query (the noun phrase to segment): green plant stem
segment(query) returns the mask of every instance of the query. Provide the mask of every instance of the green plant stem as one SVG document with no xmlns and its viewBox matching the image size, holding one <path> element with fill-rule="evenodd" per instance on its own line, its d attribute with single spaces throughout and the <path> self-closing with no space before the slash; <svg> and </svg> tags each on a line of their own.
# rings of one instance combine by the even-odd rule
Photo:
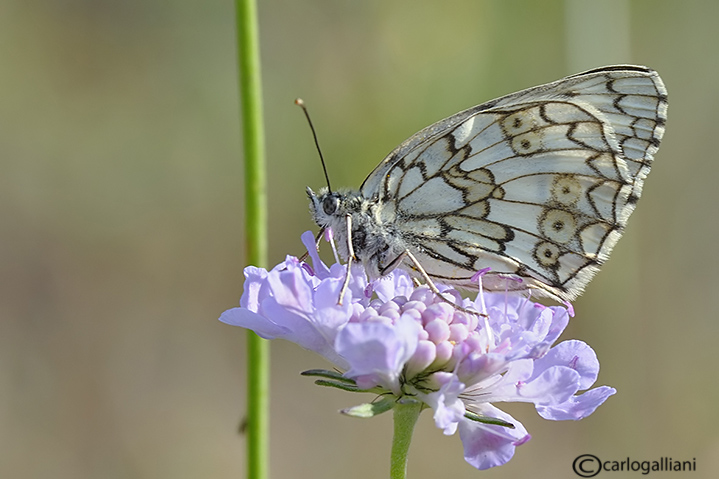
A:
<svg viewBox="0 0 719 479">
<path fill-rule="evenodd" d="M 236 11 L 240 94 L 245 167 L 245 247 L 247 263 L 259 266 L 267 266 L 267 217 L 264 139 L 257 8 L 255 0 L 236 0 Z M 267 479 L 269 475 L 269 344 L 254 333 L 247 332 L 247 362 L 248 366 L 247 383 L 247 477 L 251 479 Z"/>
<path fill-rule="evenodd" d="M 422 408 L 422 403 L 412 401 L 404 404 L 398 403 L 394 408 L 394 430 L 391 454 L 390 479 L 406 479 L 408 453 L 414 428 Z"/>
</svg>

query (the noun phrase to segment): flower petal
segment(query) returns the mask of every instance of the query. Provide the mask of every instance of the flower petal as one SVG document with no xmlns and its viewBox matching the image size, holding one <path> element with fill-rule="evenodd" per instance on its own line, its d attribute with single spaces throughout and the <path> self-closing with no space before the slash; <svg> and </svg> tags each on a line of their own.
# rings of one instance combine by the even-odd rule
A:
<svg viewBox="0 0 719 479">
<path fill-rule="evenodd" d="M 513 457 L 516 446 L 523 444 L 531 438 L 522 424 L 509 415 L 491 405 L 487 405 L 480 411 L 482 415 L 498 418 L 513 424 L 516 428 L 512 429 L 506 427 L 481 423 L 466 419 L 460 422 L 459 431 L 464 449 L 464 458 L 468 463 L 478 469 L 482 470 L 505 464 Z"/>
<path fill-rule="evenodd" d="M 599 363 L 595 352 L 584 342 L 577 340 L 569 340 L 561 343 L 552 348 L 545 356 L 535 361 L 535 365 L 534 376 L 537 376 L 547 369 L 553 366 L 565 366 L 576 370 L 580 376 L 579 390 L 587 389 L 593 385 L 597 378 L 599 370 Z"/>
<path fill-rule="evenodd" d="M 394 269 L 391 274 L 377 279 L 372 282 L 374 292 L 382 302 L 387 302 L 398 296 L 410 297 L 415 288 L 409 275 L 404 270 Z"/>
<path fill-rule="evenodd" d="M 525 360 L 511 363 L 510 369 L 496 386 L 487 391 L 484 400 L 488 402 L 509 402 L 513 401 L 520 402 L 531 402 L 537 405 L 556 405 L 565 402 L 578 390 L 579 374 L 571 368 L 556 366 L 549 369 L 530 381 L 520 380 L 513 380 L 519 376 L 512 372 L 518 365 L 522 363 L 522 374 L 527 373 Z"/>
<path fill-rule="evenodd" d="M 536 408 L 539 415 L 548 420 L 579 420 L 590 415 L 610 396 L 616 393 L 616 389 L 606 386 L 602 386 L 587 391 L 580 395 L 574 396 L 562 404 L 551 406 L 537 406 Z"/>
<path fill-rule="evenodd" d="M 308 281 L 307 272 L 296 264 L 293 264 L 282 270 L 273 269 L 268 275 L 267 279 L 267 283 L 271 291 L 271 295 L 278 304 L 287 309 L 311 314 L 312 310 L 313 285 Z"/>
<path fill-rule="evenodd" d="M 451 435 L 455 433 L 460 422 L 464 419 L 464 415 L 466 410 L 463 402 L 459 399 L 459 395 L 465 390 L 465 385 L 458 380 L 456 376 L 448 372 L 437 372 L 432 375 L 432 379 L 441 384 L 439 390 L 428 394 L 418 393 L 424 402 L 435 410 L 433 417 L 438 428 L 443 429 L 444 435 Z"/>
<path fill-rule="evenodd" d="M 545 342 L 554 343 L 567 326 L 570 318 L 570 316 L 566 308 L 554 306 L 549 308 L 552 312 L 552 323 L 544 339 Z"/>
<path fill-rule="evenodd" d="M 402 316 L 394 324 L 378 321 L 372 321 L 357 323 L 353 322 L 346 325 L 338 335 L 335 344 L 335 349 L 349 363 L 350 369 L 345 373 L 346 377 L 356 379 L 358 384 L 362 388 L 369 388 L 378 385 L 384 386 L 394 392 L 399 394 L 399 384 L 398 379 L 404 365 L 416 350 L 420 327 L 417 322 L 410 318 Z"/>
<path fill-rule="evenodd" d="M 579 374 L 571 368 L 556 366 L 546 370 L 539 376 L 530 381 L 525 384 L 518 386 L 517 391 L 520 397 L 530 400 L 536 404 L 557 404 L 565 402 L 578 390 Z"/>
<path fill-rule="evenodd" d="M 311 231 L 306 231 L 301 236 L 301 240 L 312 260 L 314 272 L 320 280 L 330 276 L 328 267 L 321 260 L 318 253 L 314 236 Z"/>
<path fill-rule="evenodd" d="M 260 291 L 266 278 L 268 273 L 265 269 L 252 266 L 248 266 L 244 270 L 245 281 L 243 291 L 240 302 L 241 306 L 255 312 L 258 312 Z"/>
<path fill-rule="evenodd" d="M 346 291 L 342 305 L 338 304 L 339 296 L 343 280 L 336 278 L 327 278 L 316 288 L 313 298 L 313 304 L 315 311 L 313 315 L 313 321 L 318 328 L 329 341 L 333 343 L 338 332 L 350 319 L 354 311 L 351 291 Z"/>
<path fill-rule="evenodd" d="M 271 318 L 275 324 L 282 327 L 286 330 L 285 334 L 276 336 L 279 339 L 284 339 L 295 343 L 306 349 L 317 352 L 329 360 L 334 364 L 341 367 L 346 364 L 335 351 L 332 344 L 331 338 L 327 338 L 309 318 L 305 314 L 296 312 L 277 303 L 274 298 L 267 298 L 262 305 L 262 309 L 267 321 Z"/>
<path fill-rule="evenodd" d="M 222 313 L 219 319 L 223 322 L 230 325 L 237 326 L 252 330 L 261 337 L 265 339 L 275 339 L 285 337 L 288 333 L 288 329 L 272 322 L 268 320 L 264 317 L 245 308 L 232 308 Z"/>
</svg>

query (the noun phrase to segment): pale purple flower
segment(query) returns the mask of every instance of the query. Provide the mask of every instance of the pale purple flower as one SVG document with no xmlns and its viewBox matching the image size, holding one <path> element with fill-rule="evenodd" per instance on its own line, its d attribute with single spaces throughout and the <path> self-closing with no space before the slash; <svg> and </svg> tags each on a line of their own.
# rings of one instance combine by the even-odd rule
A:
<svg viewBox="0 0 719 479">
<path fill-rule="evenodd" d="M 599 365 L 594 351 L 582 341 L 570 340 L 552 346 L 569 322 L 567 307 L 545 307 L 515 293 L 482 293 L 473 301 L 461 298 L 456 291 L 439 285 L 444 295 L 464 307 L 484 312 L 487 317 L 465 313 L 441 300 L 425 286 L 415 288 L 409 276 L 401 270 L 395 270 L 384 278 L 369 284 L 361 267 L 353 268 L 342 305 L 337 304 L 346 269 L 345 265 L 335 264 L 329 268 L 318 258 L 311 233 L 307 232 L 302 238 L 313 260 L 313 269 L 291 256 L 270 271 L 253 267 L 245 268 L 246 281 L 239 307 L 223 312 L 220 321 L 250 329 L 266 339 L 287 339 L 324 356 L 360 389 L 419 399 L 434 411 L 435 424 L 448 436 L 459 430 L 466 461 L 480 470 L 504 464 L 513 456 L 515 448 L 531 438 L 520 422 L 493 405 L 502 402 L 531 402 L 542 417 L 553 420 L 580 419 L 589 415 L 616 391 L 607 385 L 588 390 L 598 377 Z"/>
</svg>

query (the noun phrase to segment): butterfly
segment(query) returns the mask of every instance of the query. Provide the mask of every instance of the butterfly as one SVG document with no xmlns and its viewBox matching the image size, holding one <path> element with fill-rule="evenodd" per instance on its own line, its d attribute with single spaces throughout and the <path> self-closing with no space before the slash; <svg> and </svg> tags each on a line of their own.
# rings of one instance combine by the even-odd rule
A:
<svg viewBox="0 0 719 479">
<path fill-rule="evenodd" d="M 479 270 L 483 270 L 482 287 L 489 291 L 529 291 L 561 302 L 574 300 L 608 258 L 637 203 L 665 129 L 667 114 L 667 91 L 659 75 L 649 68 L 627 64 L 598 68 L 504 96 L 460 112 L 419 131 L 394 149 L 366 178 L 359 190 L 321 188 L 318 194 L 307 188 L 313 218 L 323 231 L 331 227 L 340 255 L 349 261 L 360 261 L 371 279 L 383 277 L 395 268 L 402 268 L 433 285 L 433 281 L 468 288 Z"/>
</svg>

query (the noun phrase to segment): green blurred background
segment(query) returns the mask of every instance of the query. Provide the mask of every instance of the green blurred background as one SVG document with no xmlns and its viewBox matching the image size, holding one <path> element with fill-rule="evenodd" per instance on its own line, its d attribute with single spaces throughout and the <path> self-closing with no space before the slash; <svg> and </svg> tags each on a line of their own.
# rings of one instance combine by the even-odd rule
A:
<svg viewBox="0 0 719 479">
<path fill-rule="evenodd" d="M 236 429 L 244 410 L 244 331 L 220 323 L 216 317 L 239 300 L 243 277 L 243 208 L 233 8 L 232 1 L 88 0 L 42 1 L 3 0 L 0 13 L 0 478 L 243 478 L 245 442 Z M 719 2 L 655 0 L 570 1 L 409 1 L 265 0 L 260 7 L 269 168 L 270 260 L 274 265 L 288 253 L 302 254 L 299 234 L 312 228 L 304 186 L 321 187 L 323 178 L 305 119 L 292 101 L 301 95 L 310 106 L 334 185 L 357 186 L 392 147 L 431 122 L 494 97 L 600 65 L 631 62 L 657 68 L 668 86 L 670 102 L 667 132 L 639 207 L 612 258 L 575 306 L 577 314 L 563 338 L 582 338 L 596 350 L 603 365 L 598 384 L 610 384 L 620 391 L 591 417 L 579 422 L 546 422 L 527 404 L 507 407 L 534 435 L 508 465 L 480 474 L 463 462 L 459 437 L 444 437 L 426 413 L 421 419 L 410 454 L 409 477 L 572 477 L 571 461 L 586 452 L 608 460 L 672 458 L 697 461 L 696 477 L 716 477 L 719 472 L 719 388 L 717 384 L 719 321 L 709 300 L 719 291 L 718 262 L 717 113 L 719 109 Z M 316 387 L 298 372 L 328 363 L 290 343 L 272 343 L 272 472 L 274 478 L 387 477 L 392 417 L 359 420 L 341 416 L 335 411 L 371 398 Z"/>
</svg>

